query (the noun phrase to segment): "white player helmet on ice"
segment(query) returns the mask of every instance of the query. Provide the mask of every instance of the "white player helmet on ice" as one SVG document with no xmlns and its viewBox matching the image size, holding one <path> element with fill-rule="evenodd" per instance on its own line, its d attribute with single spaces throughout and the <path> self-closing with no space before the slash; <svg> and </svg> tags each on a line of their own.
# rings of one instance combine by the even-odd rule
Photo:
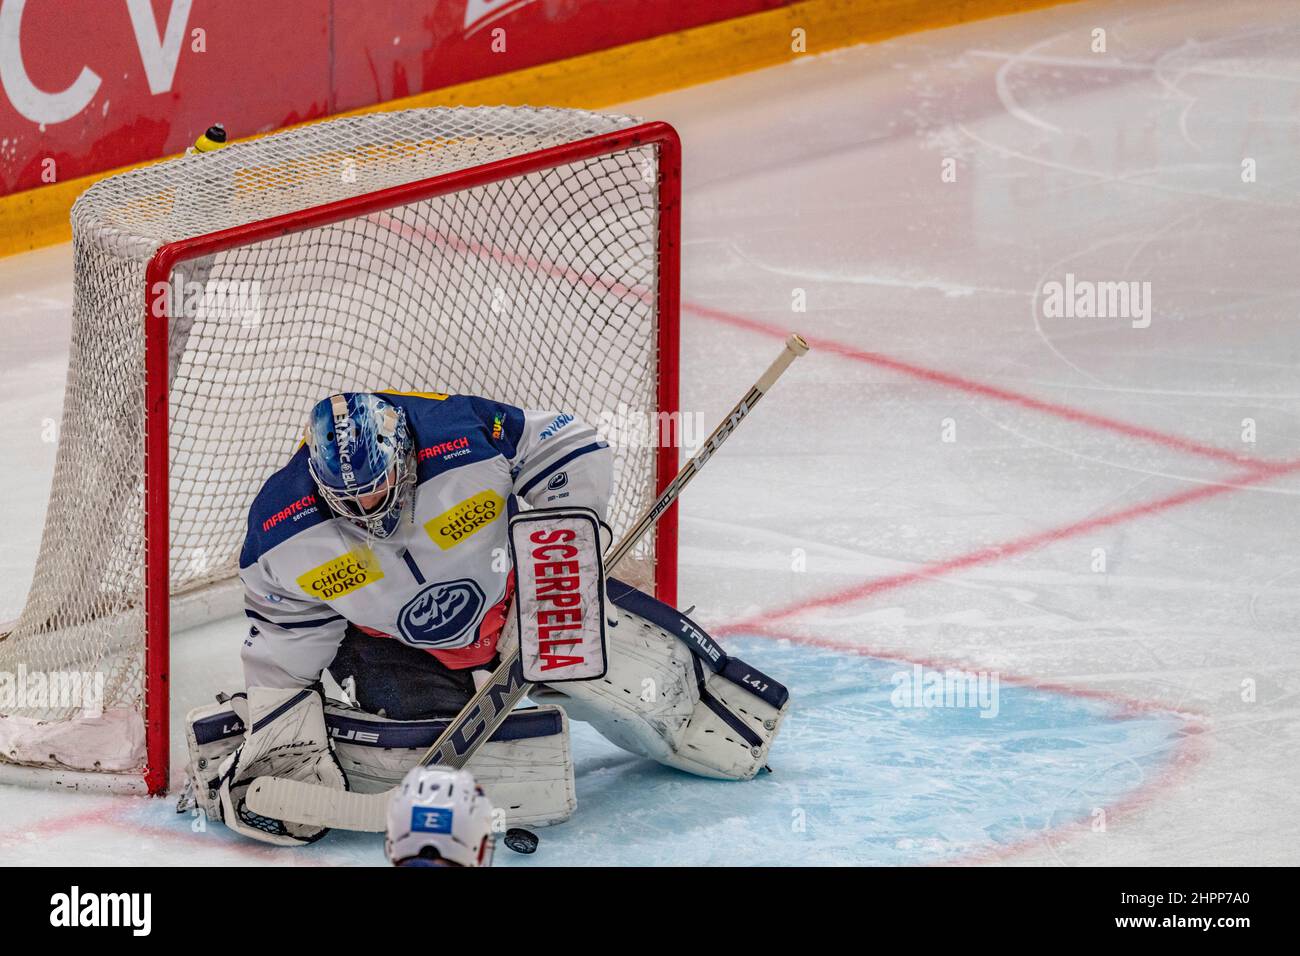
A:
<svg viewBox="0 0 1300 956">
<path fill-rule="evenodd" d="M 494 848 L 491 804 L 469 770 L 418 766 L 409 771 L 389 802 L 385 848 L 391 863 L 401 866 L 487 866 L 491 864 Z"/>
</svg>

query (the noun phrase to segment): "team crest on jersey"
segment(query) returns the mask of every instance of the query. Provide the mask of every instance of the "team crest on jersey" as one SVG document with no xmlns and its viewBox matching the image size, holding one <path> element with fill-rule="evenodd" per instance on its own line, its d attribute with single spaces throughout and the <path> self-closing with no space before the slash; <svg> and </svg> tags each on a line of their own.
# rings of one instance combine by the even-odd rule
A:
<svg viewBox="0 0 1300 956">
<path fill-rule="evenodd" d="M 426 522 L 424 527 L 431 540 L 442 550 L 448 550 L 493 522 L 504 513 L 505 501 L 500 495 L 489 489 L 478 493 L 454 505 L 450 509 Z"/>
<path fill-rule="evenodd" d="M 384 577 L 383 572 L 375 555 L 367 548 L 356 548 L 311 570 L 297 578 L 297 583 L 309 596 L 323 601 L 336 600 Z"/>
<path fill-rule="evenodd" d="M 470 579 L 460 579 L 452 581 L 436 583 L 423 589 L 400 610 L 397 620 L 399 632 L 406 642 L 418 646 L 461 646 L 469 643 L 468 637 L 472 637 L 486 599 L 482 590 L 476 582 Z"/>
</svg>

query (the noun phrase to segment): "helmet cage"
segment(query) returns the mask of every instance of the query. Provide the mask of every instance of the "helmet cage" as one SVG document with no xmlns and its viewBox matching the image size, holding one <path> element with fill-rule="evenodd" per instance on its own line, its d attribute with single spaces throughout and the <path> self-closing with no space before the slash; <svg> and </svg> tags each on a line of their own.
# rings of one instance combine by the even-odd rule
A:
<svg viewBox="0 0 1300 956">
<path fill-rule="evenodd" d="M 401 505 L 404 491 L 411 485 L 413 477 L 408 455 L 395 460 L 388 473 L 378 476 L 368 484 L 345 490 L 335 489 L 325 484 L 317 472 L 314 462 L 309 462 L 309 468 L 320 492 L 326 503 L 336 514 L 363 525 L 381 521 Z M 361 499 L 381 491 L 385 494 L 380 502 L 367 509 L 361 505 Z"/>
<path fill-rule="evenodd" d="M 389 469 L 364 484 L 350 484 L 342 489 L 330 483 L 333 478 L 322 473 L 313 457 L 308 457 L 308 469 L 319 493 L 330 510 L 378 538 L 387 538 L 397 530 L 402 512 L 416 481 L 413 445 L 404 410 L 389 408 L 385 410 L 386 415 L 378 439 L 392 446 L 393 456 Z M 384 497 L 369 508 L 362 506 L 361 499 L 382 492 Z"/>
</svg>

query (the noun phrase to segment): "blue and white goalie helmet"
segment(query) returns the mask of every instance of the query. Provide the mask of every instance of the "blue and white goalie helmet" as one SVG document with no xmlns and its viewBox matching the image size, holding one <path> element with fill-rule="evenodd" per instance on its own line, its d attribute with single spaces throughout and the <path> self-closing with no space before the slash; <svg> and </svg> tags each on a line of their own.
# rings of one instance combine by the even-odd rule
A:
<svg viewBox="0 0 1300 956">
<path fill-rule="evenodd" d="M 317 403 L 310 413 L 305 438 L 309 452 L 309 470 L 327 507 L 377 538 L 385 538 L 396 532 L 416 477 L 412 441 L 404 411 L 380 395 L 369 393 L 337 393 Z"/>
<path fill-rule="evenodd" d="M 468 770 L 431 766 L 416 766 L 409 771 L 389 802 L 385 849 L 391 863 L 398 866 L 453 866 L 474 867 L 491 865 L 494 849 L 491 804 Z"/>
</svg>

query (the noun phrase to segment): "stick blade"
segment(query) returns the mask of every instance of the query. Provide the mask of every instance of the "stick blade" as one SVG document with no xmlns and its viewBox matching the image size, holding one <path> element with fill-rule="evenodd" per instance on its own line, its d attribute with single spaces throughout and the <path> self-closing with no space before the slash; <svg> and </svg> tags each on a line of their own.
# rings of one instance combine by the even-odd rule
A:
<svg viewBox="0 0 1300 956">
<path fill-rule="evenodd" d="M 257 814 L 271 818 L 325 827 L 370 832 L 385 832 L 387 809 L 391 791 L 366 794 L 337 790 L 305 782 L 271 777 L 258 777 L 249 788 L 246 797 L 248 807 Z"/>
</svg>

